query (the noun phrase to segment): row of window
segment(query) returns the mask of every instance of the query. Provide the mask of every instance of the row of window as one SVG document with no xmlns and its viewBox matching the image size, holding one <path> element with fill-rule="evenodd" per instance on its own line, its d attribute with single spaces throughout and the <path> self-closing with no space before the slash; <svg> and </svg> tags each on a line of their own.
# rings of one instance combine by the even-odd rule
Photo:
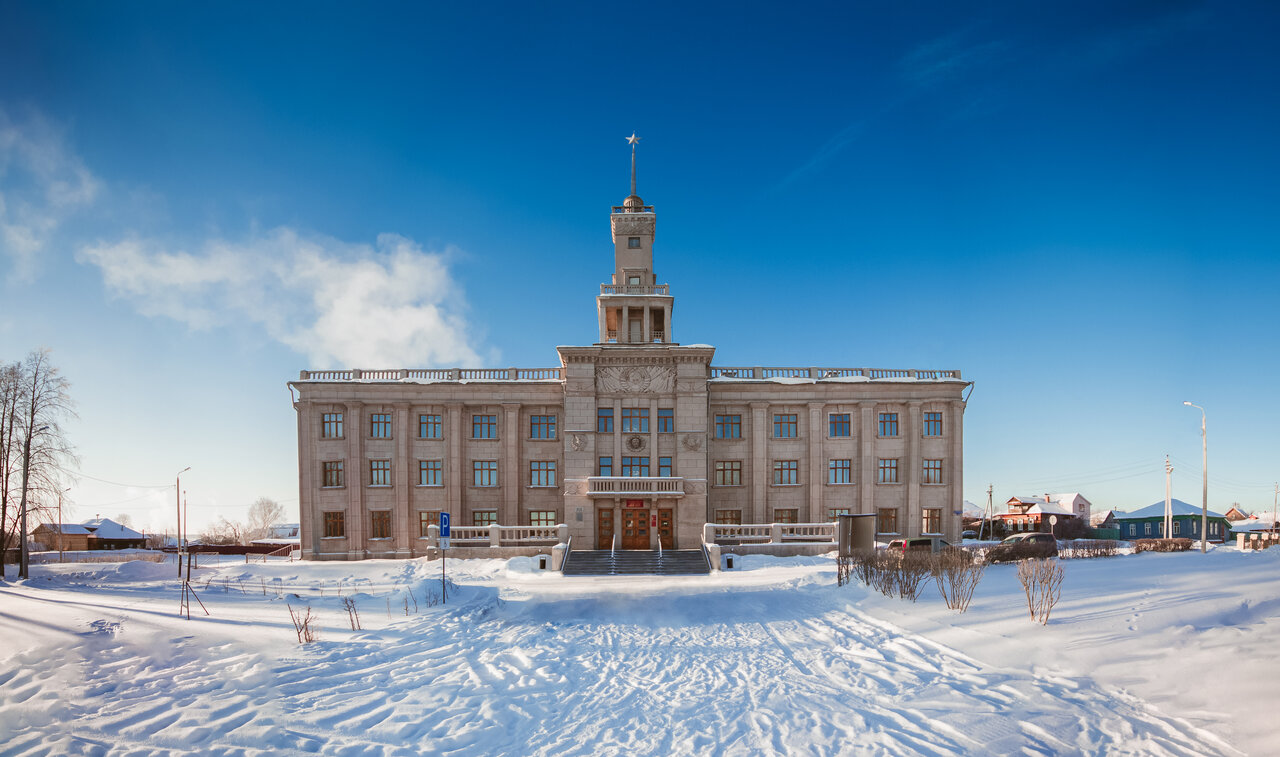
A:
<svg viewBox="0 0 1280 757">
<path fill-rule="evenodd" d="M 369 539 L 391 539 L 391 510 L 376 510 L 369 513 Z M 346 536 L 346 514 L 342 511 L 331 511 L 323 513 L 323 537 L 328 538 L 342 538 Z M 429 526 L 438 526 L 440 511 L 419 511 L 418 516 L 418 536 L 424 538 L 429 537 Z M 541 527 L 552 527 L 557 525 L 557 513 L 553 510 L 548 511 L 532 511 L 528 513 L 530 526 Z M 497 510 L 473 512 L 473 525 L 485 527 L 497 524 Z"/>
<path fill-rule="evenodd" d="M 894 535 L 899 533 L 898 516 L 898 508 L 878 508 L 877 513 L 877 533 Z M 922 534 L 942 534 L 942 508 L 922 508 Z M 742 525 L 742 511 L 737 509 L 720 509 L 715 511 L 715 523 L 723 525 Z M 798 523 L 798 508 L 775 508 L 773 512 L 773 523 Z M 832 508 L 827 511 L 829 520 L 836 520 L 838 516 L 852 514 L 849 508 Z"/>
<path fill-rule="evenodd" d="M 716 439 L 742 439 L 742 414 L 725 414 L 714 416 L 714 433 Z M 780 413 L 773 416 L 773 439 L 790 439 L 799 437 L 798 413 Z M 850 437 L 852 429 L 851 413 L 831 413 L 828 417 L 828 438 Z M 899 437 L 898 413 L 894 412 L 879 413 L 878 436 L 884 438 Z M 939 437 L 943 435 L 942 412 L 923 412 L 922 435 L 926 437 Z"/>
<path fill-rule="evenodd" d="M 1154 524 L 1149 521 L 1142 524 L 1142 535 L 1146 536 L 1159 535 L 1163 530 L 1163 524 Z M 1219 536 L 1219 523 L 1209 521 L 1208 528 L 1208 536 Z M 1188 529 L 1188 535 L 1199 535 L 1199 521 L 1192 520 Z M 1182 523 L 1177 520 L 1173 521 L 1172 536 L 1182 535 Z M 1128 536 L 1133 537 L 1138 536 L 1138 523 L 1128 523 Z"/>
<path fill-rule="evenodd" d="M 557 487 L 557 463 L 553 461 L 529 461 L 529 487 Z M 498 462 L 490 460 L 472 460 L 473 478 L 472 485 L 478 487 L 498 487 Z M 419 464 L 419 486 L 435 487 L 444 486 L 444 469 L 443 460 L 421 460 Z M 344 461 L 323 461 L 321 469 L 322 487 L 333 488 L 345 486 Z M 391 459 L 369 460 L 369 486 L 392 486 Z M 669 469 L 670 465 L 669 458 L 664 458 Z"/>
<path fill-rule="evenodd" d="M 714 465 L 713 482 L 715 486 L 742 486 L 742 461 L 716 461 Z M 773 460 L 773 485 L 798 485 L 798 460 Z M 848 459 L 833 459 L 828 461 L 828 471 L 827 484 L 852 484 L 852 461 Z M 877 483 L 899 483 L 899 459 L 878 459 Z M 942 459 L 924 459 L 922 463 L 922 484 L 943 484 Z"/>
<path fill-rule="evenodd" d="M 648 433 L 650 429 L 650 410 L 646 408 L 621 408 L 618 429 L 624 433 Z M 670 408 L 660 408 L 657 412 L 657 433 L 674 433 L 675 429 L 674 418 L 674 410 Z M 614 432 L 614 408 L 599 408 L 597 415 L 597 431 L 603 433 Z"/>
<path fill-rule="evenodd" d="M 529 418 L 530 425 L 529 438 L 535 440 L 555 440 L 557 436 L 557 415 L 534 415 Z M 498 416 L 493 414 L 473 414 L 472 419 L 472 439 L 497 439 Z M 418 418 L 418 439 L 437 440 L 443 439 L 443 417 L 439 414 L 420 414 Z M 336 439 L 345 437 L 343 413 L 334 412 L 321 414 L 321 438 Z M 369 438 L 392 439 L 392 413 L 372 413 L 369 417 Z"/>
<path fill-rule="evenodd" d="M 651 476 L 650 457 L 630 456 L 625 456 L 620 459 L 621 464 L 618 469 L 617 475 L 630 477 L 635 476 Z M 598 458 L 598 476 L 615 476 L 613 459 L 610 455 Z M 673 477 L 672 457 L 659 457 L 657 471 L 659 477 Z"/>
</svg>

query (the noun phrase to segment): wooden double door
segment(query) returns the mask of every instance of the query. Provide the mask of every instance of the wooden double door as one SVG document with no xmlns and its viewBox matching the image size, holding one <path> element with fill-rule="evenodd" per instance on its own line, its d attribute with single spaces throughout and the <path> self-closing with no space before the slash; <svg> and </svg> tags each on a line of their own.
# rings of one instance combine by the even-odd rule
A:
<svg viewBox="0 0 1280 757">
<path fill-rule="evenodd" d="M 615 532 L 618 536 L 618 548 L 630 550 L 653 549 L 652 532 L 656 530 L 663 549 L 674 549 L 674 525 L 673 510 L 665 508 L 638 507 L 628 502 L 628 506 L 621 508 L 620 521 L 615 524 L 614 508 L 600 508 L 597 512 L 597 549 L 609 549 L 613 547 Z"/>
</svg>

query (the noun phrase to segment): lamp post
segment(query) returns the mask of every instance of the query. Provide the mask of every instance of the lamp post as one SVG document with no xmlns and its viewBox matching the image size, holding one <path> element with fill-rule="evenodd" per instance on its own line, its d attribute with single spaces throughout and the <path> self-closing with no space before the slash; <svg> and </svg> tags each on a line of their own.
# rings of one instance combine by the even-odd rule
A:
<svg viewBox="0 0 1280 757">
<path fill-rule="evenodd" d="M 181 501 L 180 478 L 181 474 L 192 469 L 188 466 L 176 474 L 175 479 L 175 495 L 177 524 L 176 531 L 177 560 L 178 568 L 178 577 L 181 578 L 182 574 L 182 541 L 181 537 L 182 529 L 182 516 Z"/>
<path fill-rule="evenodd" d="M 27 512 L 29 467 L 31 450 L 31 444 L 33 436 L 48 429 L 47 425 L 33 431 L 29 424 L 24 446 L 20 508 L 21 517 L 20 530 L 20 554 L 19 577 L 23 579 L 29 578 L 29 555 L 27 541 L 27 533 L 28 519 Z"/>
<path fill-rule="evenodd" d="M 71 490 L 72 487 L 68 487 L 59 491 L 58 496 L 58 535 L 59 563 L 63 563 L 64 543 L 64 527 L 62 510 L 63 502 L 63 495 Z"/>
<path fill-rule="evenodd" d="M 1202 554 L 1207 553 L 1207 497 L 1208 485 L 1207 462 L 1207 442 L 1206 415 L 1203 408 L 1188 401 L 1184 401 L 1184 405 L 1202 410 L 1202 424 L 1201 428 L 1202 436 L 1203 474 L 1202 502 L 1201 545 Z"/>
</svg>

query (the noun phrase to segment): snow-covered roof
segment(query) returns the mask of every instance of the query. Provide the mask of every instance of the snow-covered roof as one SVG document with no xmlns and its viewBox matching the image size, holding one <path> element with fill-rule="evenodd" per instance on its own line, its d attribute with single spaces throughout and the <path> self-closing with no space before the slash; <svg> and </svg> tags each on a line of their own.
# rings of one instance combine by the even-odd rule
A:
<svg viewBox="0 0 1280 757">
<path fill-rule="evenodd" d="M 1239 520 L 1229 522 L 1230 530 L 1238 532 L 1251 531 L 1262 531 L 1271 530 L 1273 522 L 1269 519 L 1264 520 L 1255 518 Z"/>
<path fill-rule="evenodd" d="M 1135 511 L 1127 513 L 1116 512 L 1116 520 L 1138 519 L 1154 517 L 1163 517 L 1165 512 L 1165 502 L 1162 500 L 1153 504 Z M 1202 506 L 1192 505 L 1174 498 L 1171 503 L 1171 510 L 1173 515 L 1200 515 L 1202 511 Z M 1208 517 L 1223 518 L 1224 516 L 1209 509 Z"/>
<path fill-rule="evenodd" d="M 145 539 L 145 535 L 107 518 L 100 517 L 84 521 L 83 526 L 96 537 L 102 539 Z"/>
<path fill-rule="evenodd" d="M 86 535 L 90 533 L 83 525 L 77 524 L 44 524 L 48 529 L 58 531 L 64 535 Z"/>
<path fill-rule="evenodd" d="M 1043 497 L 1039 496 L 1015 496 L 1008 501 L 1011 502 L 1016 501 L 1021 504 L 1046 504 L 1047 500 Z"/>
<path fill-rule="evenodd" d="M 1114 513 L 1119 514 L 1113 509 L 1109 509 L 1104 511 L 1092 513 L 1090 517 L 1090 524 L 1095 525 L 1103 522 Z"/>
<path fill-rule="evenodd" d="M 1049 499 L 1063 505 L 1072 507 L 1083 504 L 1091 506 L 1092 503 L 1081 494 L 1076 492 L 1074 493 L 1056 493 L 1047 495 Z"/>
<path fill-rule="evenodd" d="M 1071 516 L 1076 514 L 1069 508 L 1057 503 L 1044 503 L 1042 504 L 1037 504 L 1027 509 L 1027 514 L 1062 515 Z"/>
</svg>

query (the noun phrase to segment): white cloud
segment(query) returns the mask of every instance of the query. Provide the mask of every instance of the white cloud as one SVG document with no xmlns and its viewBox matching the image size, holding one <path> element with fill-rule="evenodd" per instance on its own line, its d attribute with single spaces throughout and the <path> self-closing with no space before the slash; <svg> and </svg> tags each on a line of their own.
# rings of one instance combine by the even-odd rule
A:
<svg viewBox="0 0 1280 757">
<path fill-rule="evenodd" d="M 25 279 L 32 278 L 37 267 L 38 256 L 45 250 L 53 236 L 70 215 L 94 202 L 101 189 L 101 183 L 64 144 L 61 131 L 36 113 L 19 122 L 13 120 L 0 108 L 0 253 L 10 258 L 12 275 Z"/>
<path fill-rule="evenodd" d="M 480 364 L 471 342 L 462 293 L 449 274 L 446 253 L 424 251 L 412 240 L 393 234 L 380 234 L 374 246 L 301 235 L 293 229 L 280 228 L 245 242 L 214 240 L 203 243 L 196 252 L 169 251 L 155 241 L 134 238 L 82 247 L 77 258 L 100 268 L 108 291 L 130 301 L 142 314 L 172 318 L 200 330 L 246 320 L 260 324 L 271 337 L 307 356 L 313 368 L 348 367 L 374 368 Z"/>
</svg>

